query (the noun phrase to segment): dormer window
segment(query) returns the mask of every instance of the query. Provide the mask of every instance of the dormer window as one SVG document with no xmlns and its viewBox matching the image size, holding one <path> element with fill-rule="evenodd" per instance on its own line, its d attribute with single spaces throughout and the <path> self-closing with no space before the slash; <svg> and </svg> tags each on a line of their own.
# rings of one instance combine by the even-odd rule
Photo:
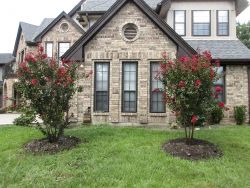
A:
<svg viewBox="0 0 250 188">
<path fill-rule="evenodd" d="M 220 10 L 218 11 L 217 12 L 217 35 L 220 36 L 228 36 L 229 34 L 229 11 Z"/>
<path fill-rule="evenodd" d="M 181 36 L 185 36 L 186 34 L 186 11 L 182 10 L 178 10 L 174 11 L 174 30 Z"/>
<path fill-rule="evenodd" d="M 210 36 L 211 34 L 211 15 L 210 11 L 193 11 L 192 13 L 193 19 L 192 17 L 193 22 L 192 27 L 192 35 L 195 36 Z"/>
</svg>

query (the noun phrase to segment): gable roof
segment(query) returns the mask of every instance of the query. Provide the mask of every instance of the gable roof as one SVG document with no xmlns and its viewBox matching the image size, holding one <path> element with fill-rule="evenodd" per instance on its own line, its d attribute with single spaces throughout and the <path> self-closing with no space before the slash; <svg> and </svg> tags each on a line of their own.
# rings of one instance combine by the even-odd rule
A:
<svg viewBox="0 0 250 188">
<path fill-rule="evenodd" d="M 213 56 L 213 59 L 228 60 L 239 60 L 237 61 L 246 60 L 250 60 L 250 49 L 249 49 L 239 40 L 187 40 L 187 42 L 195 49 L 199 49 L 197 50 L 204 51 L 209 50 Z"/>
<path fill-rule="evenodd" d="M 11 62 L 15 60 L 15 59 L 12 55 L 11 53 L 0 53 L 0 65 L 3 65 Z"/>
<path fill-rule="evenodd" d="M 84 31 L 73 19 L 69 17 L 70 16 L 63 11 L 61 14 L 59 14 L 57 18 L 56 18 L 46 27 L 36 36 L 35 35 L 34 41 L 35 41 L 39 42 L 44 35 L 49 31 L 63 18 L 64 18 L 74 26 L 79 32 L 83 34 L 84 32 Z"/>
<path fill-rule="evenodd" d="M 81 37 L 62 57 L 64 59 L 70 59 L 80 48 L 88 43 L 114 16 L 125 4 L 129 2 L 133 2 L 143 13 L 149 17 L 151 21 L 155 23 L 159 28 L 161 30 L 176 44 L 177 44 L 178 48 L 181 51 L 189 55 L 195 54 L 197 52 L 186 42 L 163 20 L 155 13 L 155 11 L 150 8 L 144 1 L 140 0 L 117 0 L 115 4 L 113 4 L 111 8 L 86 32 L 86 34 Z"/>
<path fill-rule="evenodd" d="M 74 16 L 74 15 L 76 12 L 81 10 L 81 8 L 82 4 L 87 0 L 82 0 L 67 14 L 71 17 Z"/>
<path fill-rule="evenodd" d="M 104 12 L 108 10 L 117 0 L 86 0 L 84 3 L 81 11 L 84 12 Z M 152 9 L 156 10 L 157 6 L 161 3 L 162 0 L 144 0 Z"/>
</svg>

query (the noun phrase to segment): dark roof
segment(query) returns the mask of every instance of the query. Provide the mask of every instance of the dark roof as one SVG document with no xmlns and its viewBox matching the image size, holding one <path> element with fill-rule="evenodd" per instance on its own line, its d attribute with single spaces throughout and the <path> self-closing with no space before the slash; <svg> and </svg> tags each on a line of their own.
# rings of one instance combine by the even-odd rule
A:
<svg viewBox="0 0 250 188">
<path fill-rule="evenodd" d="M 67 14 L 71 17 L 74 16 L 74 15 L 76 12 L 81 10 L 81 8 L 82 4 L 87 0 L 82 0 Z"/>
<path fill-rule="evenodd" d="M 39 34 L 34 37 L 34 41 L 38 41 L 39 42 L 43 36 L 55 26 L 62 18 L 66 18 L 79 32 L 83 34 L 84 32 L 84 30 L 71 18 L 70 18 L 68 14 L 67 14 L 63 11 L 62 13 L 58 15 L 58 17 L 53 20 L 49 25 L 42 30 L 43 31 L 39 33 Z"/>
<path fill-rule="evenodd" d="M 45 18 L 41 23 L 39 27 L 37 27 L 37 29 L 33 36 L 32 41 L 34 41 L 35 37 L 39 35 L 50 23 L 55 19 L 53 18 Z"/>
<path fill-rule="evenodd" d="M 211 52 L 213 56 L 213 59 L 230 60 L 243 60 L 247 59 L 250 60 L 250 50 L 239 40 L 186 40 L 194 49 L 202 51 L 206 51 L 207 50 Z"/>
<path fill-rule="evenodd" d="M 33 39 L 34 34 L 36 31 L 38 27 L 38 26 L 23 22 L 20 22 L 20 25 L 22 29 L 24 36 L 26 42 L 30 42 L 34 40 Z"/>
<path fill-rule="evenodd" d="M 15 59 L 12 55 L 11 53 L 0 53 L 0 66 L 2 64 L 6 64 L 11 62 L 15 60 Z"/>
<path fill-rule="evenodd" d="M 81 11 L 85 12 L 96 11 L 100 12 L 101 11 L 106 11 L 118 0 L 86 0 L 84 3 Z M 156 10 L 158 4 L 160 4 L 162 0 L 145 0 L 145 1 L 152 9 Z"/>
<path fill-rule="evenodd" d="M 155 13 L 155 11 L 150 8 L 144 1 L 140 0 L 118 0 L 102 17 L 98 19 L 98 20 L 85 34 L 61 57 L 63 58 L 70 59 L 75 54 L 76 54 L 81 47 L 86 45 L 109 21 L 126 3 L 131 2 L 132 2 L 143 12 L 167 35 L 178 47 L 178 51 L 180 51 L 188 55 L 191 55 L 196 53 L 196 51 L 187 43 L 163 20 Z"/>
</svg>

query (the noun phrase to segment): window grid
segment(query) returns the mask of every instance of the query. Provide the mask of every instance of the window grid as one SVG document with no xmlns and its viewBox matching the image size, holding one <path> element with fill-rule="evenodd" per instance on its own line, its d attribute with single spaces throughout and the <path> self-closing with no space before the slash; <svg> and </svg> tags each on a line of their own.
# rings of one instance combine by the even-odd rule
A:
<svg viewBox="0 0 250 188">
<path fill-rule="evenodd" d="M 225 77 L 224 72 L 225 68 L 224 67 L 221 67 L 217 68 L 217 74 L 220 75 L 220 79 L 215 82 L 214 85 L 214 93 L 215 91 L 216 86 L 220 86 L 222 88 L 222 92 L 220 94 L 219 92 L 218 99 L 220 102 L 224 102 L 226 101 L 225 96 Z"/>
<path fill-rule="evenodd" d="M 151 62 L 150 69 L 150 113 L 165 113 L 166 111 L 166 105 L 164 100 L 163 93 L 162 89 L 164 89 L 164 87 L 160 80 L 157 80 L 156 78 L 159 72 L 160 67 L 160 63 L 158 62 Z"/>
<path fill-rule="evenodd" d="M 211 34 L 211 12 L 209 11 L 204 10 L 200 11 L 192 11 L 192 35 L 195 36 L 210 36 Z M 200 14 L 200 16 L 194 15 L 196 14 Z M 207 16 L 206 14 L 207 12 Z"/>
<path fill-rule="evenodd" d="M 109 63 L 105 63 L 105 62 L 103 63 L 95 63 L 95 82 L 94 107 L 94 111 L 97 112 L 109 112 Z"/>
<path fill-rule="evenodd" d="M 174 13 L 174 30 L 181 36 L 185 36 L 186 34 L 186 11 L 184 10 L 175 10 Z M 184 15 L 180 16 L 181 12 Z"/>
<path fill-rule="evenodd" d="M 229 11 L 225 10 L 221 11 L 217 11 L 217 35 L 220 36 L 228 36 L 229 34 Z M 223 14 L 224 12 L 224 15 L 219 15 L 222 14 Z"/>
<path fill-rule="evenodd" d="M 123 73 L 122 84 L 122 88 L 123 92 L 122 97 L 122 112 L 131 113 L 136 113 L 137 111 L 137 69 L 137 62 L 123 62 L 122 73 Z"/>
</svg>

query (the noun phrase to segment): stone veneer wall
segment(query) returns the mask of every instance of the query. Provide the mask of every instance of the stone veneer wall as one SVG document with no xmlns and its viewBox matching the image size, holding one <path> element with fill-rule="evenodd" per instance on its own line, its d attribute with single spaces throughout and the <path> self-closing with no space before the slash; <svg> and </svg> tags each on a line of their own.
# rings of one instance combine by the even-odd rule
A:
<svg viewBox="0 0 250 188">
<path fill-rule="evenodd" d="M 232 123 L 236 122 L 234 120 L 234 106 L 245 105 L 247 108 L 247 122 L 249 119 L 249 98 L 248 89 L 249 91 L 248 84 L 248 67 L 246 66 L 235 66 L 229 65 L 231 66 L 226 66 L 226 81 L 225 79 L 226 87 L 226 105 L 230 110 L 226 112 L 225 113 L 225 117 L 222 123 L 225 124 Z"/>
<path fill-rule="evenodd" d="M 94 75 L 87 81 L 83 79 L 79 81 L 79 84 L 84 86 L 84 92 L 78 93 L 77 98 L 77 111 L 78 121 L 82 122 L 84 115 L 88 107 L 91 107 L 92 123 L 102 123 L 106 122 L 111 123 L 128 123 L 133 124 L 144 123 L 165 124 L 170 121 L 171 112 L 167 109 L 167 113 L 159 114 L 149 114 L 149 106 L 150 66 L 150 61 L 159 61 L 162 57 L 162 52 L 166 51 L 173 56 L 176 54 L 176 46 L 157 26 L 132 3 L 127 3 L 109 22 L 85 47 L 85 69 L 81 68 L 79 72 L 81 73 L 85 71 L 87 72 L 94 69 L 94 62 L 110 62 L 110 104 L 109 113 L 97 113 L 93 112 L 94 88 Z M 121 92 L 122 88 L 121 84 L 122 76 L 122 61 L 138 61 L 138 104 L 137 113 L 121 113 Z M 133 42 L 127 42 L 122 39 L 122 28 L 127 23 L 134 23 L 138 26 L 139 34 L 139 38 Z"/>
</svg>

